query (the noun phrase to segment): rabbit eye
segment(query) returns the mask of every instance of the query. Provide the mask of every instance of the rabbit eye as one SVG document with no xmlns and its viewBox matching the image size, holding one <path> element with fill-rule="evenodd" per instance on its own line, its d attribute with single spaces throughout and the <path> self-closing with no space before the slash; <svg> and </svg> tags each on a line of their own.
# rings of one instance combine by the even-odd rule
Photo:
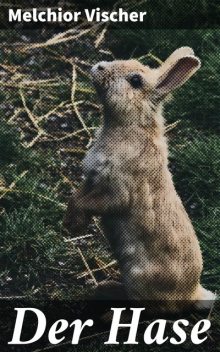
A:
<svg viewBox="0 0 220 352">
<path fill-rule="evenodd" d="M 129 81 L 133 88 L 137 89 L 142 87 L 143 85 L 142 77 L 140 75 L 136 74 L 135 74 L 129 78 Z"/>
</svg>

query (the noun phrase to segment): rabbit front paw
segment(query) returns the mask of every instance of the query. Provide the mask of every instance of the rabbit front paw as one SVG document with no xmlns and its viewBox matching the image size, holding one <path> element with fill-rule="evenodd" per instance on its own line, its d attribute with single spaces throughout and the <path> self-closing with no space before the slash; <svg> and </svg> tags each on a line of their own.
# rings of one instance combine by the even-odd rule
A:
<svg viewBox="0 0 220 352">
<path fill-rule="evenodd" d="M 86 231 L 90 218 L 88 214 L 83 210 L 78 208 L 77 205 L 77 192 L 75 192 L 71 197 L 69 200 L 66 213 L 64 219 L 63 224 L 64 228 L 68 230 L 69 233 L 74 236 L 77 234 L 78 235 L 82 235 L 86 233 Z"/>
</svg>

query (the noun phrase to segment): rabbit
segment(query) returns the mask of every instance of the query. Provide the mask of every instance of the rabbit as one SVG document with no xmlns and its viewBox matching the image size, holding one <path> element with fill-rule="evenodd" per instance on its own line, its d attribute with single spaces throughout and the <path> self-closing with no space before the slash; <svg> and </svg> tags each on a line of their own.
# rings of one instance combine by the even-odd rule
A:
<svg viewBox="0 0 220 352">
<path fill-rule="evenodd" d="M 100 100 L 103 105 L 103 124 L 100 128 L 94 144 L 88 152 L 83 162 L 83 169 L 85 178 L 81 187 L 71 198 L 65 223 L 74 226 L 78 215 L 83 213 L 86 219 L 95 214 L 101 217 L 102 225 L 118 263 L 127 297 L 131 300 L 154 301 L 163 302 L 158 309 L 176 312 L 193 306 L 197 309 L 209 308 L 215 298 L 215 294 L 201 286 L 200 279 L 203 266 L 202 254 L 193 226 L 177 193 L 168 166 L 168 149 L 163 116 L 163 105 L 170 93 L 185 83 L 202 65 L 190 47 L 181 47 L 173 52 L 159 68 L 151 68 L 142 64 L 136 60 L 119 60 L 97 63 L 91 70 L 92 79 Z"/>
</svg>

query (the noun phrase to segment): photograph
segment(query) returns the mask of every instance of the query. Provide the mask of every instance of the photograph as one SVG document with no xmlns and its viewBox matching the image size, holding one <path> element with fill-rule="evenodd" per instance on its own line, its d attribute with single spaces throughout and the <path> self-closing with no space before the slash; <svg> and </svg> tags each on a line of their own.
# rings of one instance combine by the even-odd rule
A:
<svg viewBox="0 0 220 352">
<path fill-rule="evenodd" d="M 178 345 L 178 351 L 217 351 L 220 347 L 220 306 L 218 296 L 220 288 L 220 61 L 220 30 L 208 16 L 206 22 L 202 22 L 209 8 L 208 1 L 187 1 L 184 16 L 181 1 L 140 1 L 130 0 L 126 2 L 82 2 L 52 1 L 2 3 L 0 19 L 0 157 L 0 328 L 0 347 L 2 351 L 83 351 L 89 347 L 93 351 L 173 351 Z M 219 13 L 220 6 L 213 0 L 210 5 L 213 13 Z M 198 21 L 189 22 L 199 8 Z M 76 318 L 86 323 L 79 327 Z M 64 335 L 67 326 L 75 326 Z"/>
</svg>

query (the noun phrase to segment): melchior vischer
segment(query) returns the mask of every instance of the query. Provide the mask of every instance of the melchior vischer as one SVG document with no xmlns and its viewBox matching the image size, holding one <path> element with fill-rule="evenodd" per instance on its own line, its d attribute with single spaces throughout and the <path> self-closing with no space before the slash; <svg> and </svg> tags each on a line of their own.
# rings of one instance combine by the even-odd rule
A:
<svg viewBox="0 0 220 352">
<path fill-rule="evenodd" d="M 21 9 L 9 9 L 8 16 L 9 22 L 63 22 L 78 22 L 80 18 L 86 18 L 88 22 L 109 22 L 107 21 L 116 22 L 143 22 L 147 12 L 137 11 L 128 12 L 120 8 L 116 11 L 103 11 L 99 8 L 91 9 L 85 9 L 82 11 L 63 11 L 62 7 L 56 10 L 52 10 L 50 7 L 43 11 L 40 11 L 36 8 L 32 8 L 34 9 L 28 11 L 24 11 Z"/>
</svg>

